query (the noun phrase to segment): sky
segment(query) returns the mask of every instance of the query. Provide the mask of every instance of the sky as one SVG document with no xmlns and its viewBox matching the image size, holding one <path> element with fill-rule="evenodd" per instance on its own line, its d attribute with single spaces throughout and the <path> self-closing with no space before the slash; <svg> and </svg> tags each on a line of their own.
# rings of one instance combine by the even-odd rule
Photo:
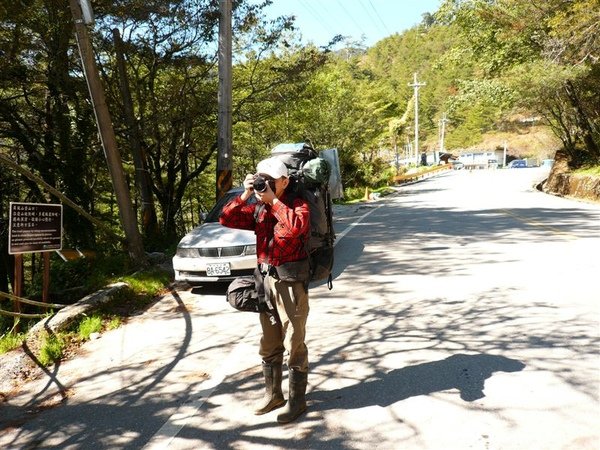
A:
<svg viewBox="0 0 600 450">
<path fill-rule="evenodd" d="M 283 15 L 296 15 L 296 22 L 305 43 L 311 42 L 318 46 L 326 45 L 335 35 L 339 34 L 350 37 L 352 41 L 358 41 L 365 37 L 364 45 L 370 47 L 380 40 L 396 33 L 400 33 L 420 23 L 422 19 L 421 15 L 426 12 L 434 13 L 439 7 L 442 0 L 273 0 L 273 4 L 265 9 L 268 17 L 275 17 Z"/>
</svg>

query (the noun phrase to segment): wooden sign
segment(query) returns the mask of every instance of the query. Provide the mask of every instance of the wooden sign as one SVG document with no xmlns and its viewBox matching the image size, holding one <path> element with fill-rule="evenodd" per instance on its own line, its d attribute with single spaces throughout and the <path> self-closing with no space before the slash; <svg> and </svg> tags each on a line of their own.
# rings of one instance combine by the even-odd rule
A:
<svg viewBox="0 0 600 450">
<path fill-rule="evenodd" d="M 9 216 L 9 254 L 18 254 L 34 252 L 46 252 L 62 249 L 62 204 L 56 204 L 24 203 L 11 202 Z"/>
</svg>

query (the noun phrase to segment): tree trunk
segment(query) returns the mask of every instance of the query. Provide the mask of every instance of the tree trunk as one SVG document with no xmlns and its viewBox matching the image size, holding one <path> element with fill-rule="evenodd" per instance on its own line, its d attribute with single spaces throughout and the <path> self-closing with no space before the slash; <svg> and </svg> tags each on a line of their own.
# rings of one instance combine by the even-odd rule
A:
<svg viewBox="0 0 600 450">
<path fill-rule="evenodd" d="M 569 80 L 565 82 L 565 90 L 570 101 L 575 111 L 576 122 L 581 131 L 584 144 L 589 155 L 596 160 L 600 160 L 600 149 L 595 141 L 594 141 L 592 128 L 578 96 L 572 81 Z"/>
<path fill-rule="evenodd" d="M 158 225 L 156 212 L 151 188 L 151 184 L 145 156 L 142 149 L 138 126 L 135 117 L 132 99 L 125 64 L 123 53 L 123 44 L 118 30 L 113 28 L 113 32 L 120 86 L 124 109 L 124 114 L 129 130 L 128 136 L 130 144 L 135 170 L 135 180 L 140 194 L 141 206 L 142 231 L 144 236 L 152 243 L 158 236 Z"/>
</svg>

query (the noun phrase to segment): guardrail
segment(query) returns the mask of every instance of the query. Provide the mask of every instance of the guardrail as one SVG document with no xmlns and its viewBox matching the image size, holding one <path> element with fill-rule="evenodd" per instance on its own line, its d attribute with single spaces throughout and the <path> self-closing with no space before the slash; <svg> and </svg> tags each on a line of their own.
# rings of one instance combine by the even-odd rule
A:
<svg viewBox="0 0 600 450">
<path fill-rule="evenodd" d="M 27 304 L 44 308 L 60 309 L 65 307 L 69 305 L 40 302 L 16 296 L 12 294 L 7 293 L 0 291 L 0 297 L 4 297 L 15 302 Z M 0 309 L 0 315 L 4 315 L 8 316 L 26 318 L 41 318 L 47 316 L 47 313 L 41 314 L 32 314 L 17 312 L 13 312 Z"/>
<path fill-rule="evenodd" d="M 416 181 L 420 179 L 426 178 L 438 172 L 444 171 L 453 169 L 449 164 L 445 164 L 431 167 L 423 170 L 417 173 L 398 175 L 393 179 L 396 184 L 401 184 L 409 182 Z"/>
</svg>

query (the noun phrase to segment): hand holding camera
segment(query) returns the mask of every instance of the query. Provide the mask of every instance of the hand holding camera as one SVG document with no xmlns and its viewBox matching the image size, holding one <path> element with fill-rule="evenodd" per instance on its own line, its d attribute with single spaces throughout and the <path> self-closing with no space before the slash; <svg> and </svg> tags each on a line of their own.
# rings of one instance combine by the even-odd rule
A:
<svg viewBox="0 0 600 450">
<path fill-rule="evenodd" d="M 253 185 L 254 193 L 258 200 L 264 203 L 272 204 L 275 197 L 275 180 L 258 174 L 254 175 Z"/>
<path fill-rule="evenodd" d="M 265 177 L 257 173 L 254 177 L 253 187 L 256 192 L 262 193 L 266 192 L 269 187 L 274 193 L 275 189 L 275 180 Z"/>
<path fill-rule="evenodd" d="M 247 174 L 243 182 L 243 186 L 245 190 L 251 194 L 254 190 L 253 183 L 254 185 L 254 175 L 252 174 Z"/>
<path fill-rule="evenodd" d="M 272 179 L 259 174 L 248 174 L 244 180 L 243 184 L 245 191 L 242 196 L 243 200 L 247 200 L 253 192 L 258 200 L 262 201 L 265 203 L 272 203 L 275 196 L 275 180 Z"/>
</svg>

